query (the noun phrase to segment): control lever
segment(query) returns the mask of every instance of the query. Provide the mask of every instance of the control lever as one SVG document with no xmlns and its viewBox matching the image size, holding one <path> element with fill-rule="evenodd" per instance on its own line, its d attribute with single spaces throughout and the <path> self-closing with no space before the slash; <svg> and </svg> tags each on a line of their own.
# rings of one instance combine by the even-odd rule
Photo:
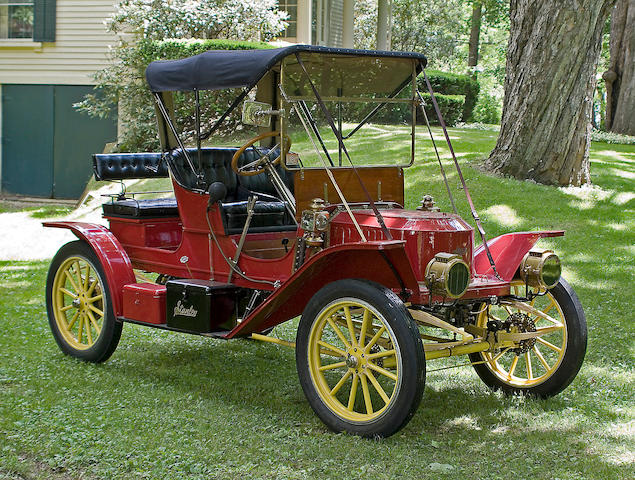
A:
<svg viewBox="0 0 635 480">
<path fill-rule="evenodd" d="M 245 239 L 254 211 L 255 204 L 257 200 L 257 196 L 254 195 L 249 197 L 247 205 L 247 217 L 241 235 L 234 258 L 232 262 L 234 266 L 238 267 L 238 262 L 244 243 Z M 234 272 L 231 268 L 228 277 L 227 283 L 231 283 L 231 280 Z"/>
</svg>

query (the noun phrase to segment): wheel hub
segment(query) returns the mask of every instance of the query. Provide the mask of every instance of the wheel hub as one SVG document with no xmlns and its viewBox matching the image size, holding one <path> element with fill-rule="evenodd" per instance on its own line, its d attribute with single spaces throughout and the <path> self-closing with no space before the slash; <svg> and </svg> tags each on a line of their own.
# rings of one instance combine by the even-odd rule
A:
<svg viewBox="0 0 635 480">
<path fill-rule="evenodd" d="M 355 369 L 359 363 L 357 357 L 350 354 L 349 354 L 346 359 L 346 366 L 349 368 Z"/>
<path fill-rule="evenodd" d="M 81 300 L 79 298 L 75 298 L 72 302 L 73 307 L 76 308 L 80 308 L 81 306 Z"/>
</svg>

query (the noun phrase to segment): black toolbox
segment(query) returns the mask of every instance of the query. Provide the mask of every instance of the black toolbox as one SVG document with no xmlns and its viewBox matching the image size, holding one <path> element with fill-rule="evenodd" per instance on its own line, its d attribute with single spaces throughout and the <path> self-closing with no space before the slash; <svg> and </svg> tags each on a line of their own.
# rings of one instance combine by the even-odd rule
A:
<svg viewBox="0 0 635 480">
<path fill-rule="evenodd" d="M 239 296 L 240 288 L 235 285 L 204 280 L 188 279 L 166 281 L 167 321 L 167 326 L 181 330 L 200 333 L 206 333 L 232 329 L 236 324 L 236 307 Z"/>
</svg>

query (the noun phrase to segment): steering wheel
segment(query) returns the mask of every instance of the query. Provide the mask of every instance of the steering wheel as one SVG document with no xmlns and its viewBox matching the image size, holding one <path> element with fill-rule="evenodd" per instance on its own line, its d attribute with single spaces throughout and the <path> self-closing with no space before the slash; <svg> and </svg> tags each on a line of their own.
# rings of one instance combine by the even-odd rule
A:
<svg viewBox="0 0 635 480">
<path fill-rule="evenodd" d="M 246 149 L 252 146 L 256 143 L 266 138 L 278 136 L 280 132 L 278 131 L 272 131 L 257 136 L 251 139 L 238 149 L 233 156 L 231 164 L 233 170 L 237 175 L 248 176 L 252 176 L 260 174 L 265 171 L 265 164 L 270 161 L 272 165 L 279 163 L 282 154 L 278 155 L 273 161 L 268 156 L 269 152 L 275 149 L 279 144 L 270 149 L 268 153 L 260 157 L 259 159 L 239 167 L 237 162 Z M 284 154 L 287 154 L 291 145 L 291 140 L 288 135 L 284 135 L 285 147 Z"/>
</svg>

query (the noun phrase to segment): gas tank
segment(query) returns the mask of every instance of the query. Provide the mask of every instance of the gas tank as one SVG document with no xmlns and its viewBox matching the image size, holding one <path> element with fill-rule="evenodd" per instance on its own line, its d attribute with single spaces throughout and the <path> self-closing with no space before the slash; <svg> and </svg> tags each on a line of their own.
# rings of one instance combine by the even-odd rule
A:
<svg viewBox="0 0 635 480">
<path fill-rule="evenodd" d="M 474 229 L 457 215 L 443 212 L 415 211 L 400 209 L 381 210 L 384 221 L 394 240 L 404 240 L 406 244 L 406 251 L 418 281 L 424 281 L 426 265 L 437 253 L 444 252 L 460 255 L 472 271 L 472 260 L 474 240 Z M 360 236 L 349 215 L 346 211 L 338 211 L 331 222 L 329 244 L 331 246 L 362 241 Z M 372 241 L 387 240 L 372 210 L 354 210 L 353 212 L 367 240 Z"/>
</svg>

